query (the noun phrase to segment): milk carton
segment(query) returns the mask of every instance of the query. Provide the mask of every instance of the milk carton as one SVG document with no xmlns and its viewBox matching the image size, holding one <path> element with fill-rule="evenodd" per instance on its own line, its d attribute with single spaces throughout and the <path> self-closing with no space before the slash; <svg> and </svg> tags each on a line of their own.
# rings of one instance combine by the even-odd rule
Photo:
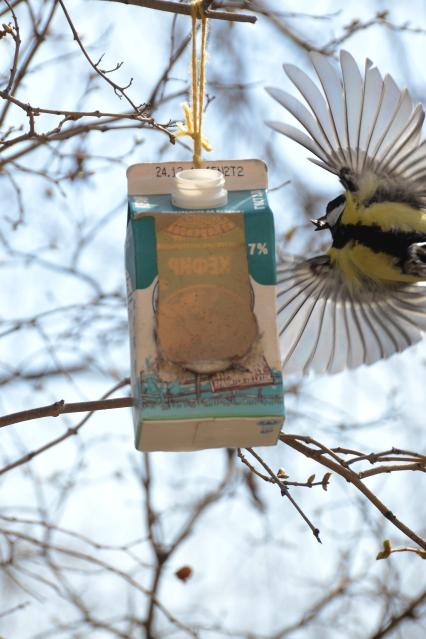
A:
<svg viewBox="0 0 426 639">
<path fill-rule="evenodd" d="M 173 205 L 170 193 L 175 189 L 175 175 L 192 167 L 191 163 L 136 164 L 128 169 L 128 187 L 129 199 L 126 253 L 132 384 L 135 401 L 134 408 L 135 442 L 138 449 L 146 451 L 162 450 L 179 451 L 221 447 L 271 446 L 276 443 L 284 417 L 282 378 L 276 324 L 275 271 L 275 243 L 273 217 L 266 197 L 267 179 L 266 166 L 258 160 L 204 162 L 204 167 L 218 170 L 225 178 L 228 202 L 220 207 L 187 210 Z"/>
</svg>

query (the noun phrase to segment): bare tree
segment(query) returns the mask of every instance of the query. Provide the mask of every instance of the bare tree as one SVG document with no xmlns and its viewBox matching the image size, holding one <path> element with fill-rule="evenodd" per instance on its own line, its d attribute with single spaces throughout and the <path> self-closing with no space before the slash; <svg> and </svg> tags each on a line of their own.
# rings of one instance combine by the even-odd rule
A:
<svg viewBox="0 0 426 639">
<path fill-rule="evenodd" d="M 3 0 L 0 6 L 0 181 L 3 187 L 0 224 L 2 312 L 0 318 L 0 402 L 2 507 L 0 513 L 1 588 L 0 634 L 6 638 L 91 637 L 234 637 L 264 639 L 311 637 L 423 637 L 426 629 L 426 588 L 419 576 L 426 551 L 422 481 L 426 466 L 422 428 L 424 364 L 416 351 L 371 369 L 324 380 L 287 380 L 287 422 L 276 449 L 142 455 L 132 449 L 126 303 L 122 262 L 125 209 L 125 168 L 135 161 L 189 158 L 189 146 L 174 134 L 188 90 L 189 4 L 160 0 L 119 0 L 103 2 L 52 0 Z M 306 232 L 306 222 L 327 200 L 326 187 L 314 172 L 300 174 L 290 146 L 275 141 L 263 126 L 268 103 L 261 86 L 279 70 L 278 60 L 297 59 L 302 65 L 310 49 L 332 56 L 343 45 L 368 56 L 395 56 L 396 70 L 420 100 L 425 92 L 415 73 L 416 52 L 424 45 L 424 25 L 408 21 L 417 13 L 414 0 L 392 13 L 370 3 L 350 10 L 331 0 L 326 14 L 312 15 L 275 1 L 217 2 L 202 3 L 210 24 L 206 119 L 217 154 L 264 157 L 271 168 L 271 194 L 286 251 L 310 252 L 318 238 Z"/>
</svg>

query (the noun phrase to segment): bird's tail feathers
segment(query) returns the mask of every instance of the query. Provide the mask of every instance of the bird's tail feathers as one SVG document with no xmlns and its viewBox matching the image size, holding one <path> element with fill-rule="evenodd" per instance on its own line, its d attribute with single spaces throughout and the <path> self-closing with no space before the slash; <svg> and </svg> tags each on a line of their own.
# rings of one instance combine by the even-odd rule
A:
<svg viewBox="0 0 426 639">
<path fill-rule="evenodd" d="M 289 257 L 281 258 L 278 268 L 277 289 L 279 333 L 284 373 L 306 373 L 310 370 L 323 373 L 335 373 L 347 368 L 354 368 L 362 364 L 368 365 L 405 349 L 420 340 L 426 328 L 426 286 L 421 284 L 385 286 L 377 283 L 352 289 L 346 284 L 343 274 L 331 265 L 326 255 L 310 260 Z"/>
</svg>

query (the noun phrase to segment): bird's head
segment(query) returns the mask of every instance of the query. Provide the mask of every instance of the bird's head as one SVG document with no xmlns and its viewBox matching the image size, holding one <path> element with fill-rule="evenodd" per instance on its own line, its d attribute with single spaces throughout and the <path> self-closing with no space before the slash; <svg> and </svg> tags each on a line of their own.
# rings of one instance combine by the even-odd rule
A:
<svg viewBox="0 0 426 639">
<path fill-rule="evenodd" d="M 326 214 L 320 218 L 311 220 L 315 227 L 315 231 L 317 231 L 329 229 L 332 234 L 335 226 L 339 223 L 346 203 L 346 199 L 344 194 L 343 193 L 328 203 L 326 210 Z"/>
</svg>

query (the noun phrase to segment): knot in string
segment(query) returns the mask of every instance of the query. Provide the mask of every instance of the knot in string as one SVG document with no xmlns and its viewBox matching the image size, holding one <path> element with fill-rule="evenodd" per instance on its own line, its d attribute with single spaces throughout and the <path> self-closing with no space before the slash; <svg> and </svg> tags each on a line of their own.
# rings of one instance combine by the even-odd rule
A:
<svg viewBox="0 0 426 639">
<path fill-rule="evenodd" d="M 191 106 L 186 102 L 181 105 L 184 112 L 185 119 L 185 123 L 178 123 L 179 130 L 175 138 L 187 136 L 193 138 L 193 163 L 196 168 L 200 168 L 202 161 L 202 149 L 211 152 L 212 148 L 207 139 L 203 137 L 202 132 L 205 80 L 206 53 L 207 33 L 207 18 L 205 15 L 202 4 L 202 0 L 192 0 L 191 6 L 192 28 L 192 45 L 191 68 L 192 73 Z M 197 58 L 197 17 L 200 16 L 201 22 L 201 48 L 199 62 Z"/>
</svg>

